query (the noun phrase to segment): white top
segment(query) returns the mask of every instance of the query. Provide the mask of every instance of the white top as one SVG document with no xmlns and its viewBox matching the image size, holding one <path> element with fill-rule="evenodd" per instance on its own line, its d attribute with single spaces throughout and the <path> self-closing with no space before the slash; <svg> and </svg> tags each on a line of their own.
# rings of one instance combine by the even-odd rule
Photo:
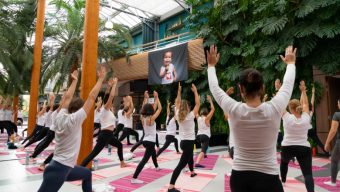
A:
<svg viewBox="0 0 340 192">
<path fill-rule="evenodd" d="M 76 163 L 80 147 L 81 142 L 82 130 L 82 124 L 85 119 L 87 115 L 84 109 L 82 108 L 76 112 L 68 115 L 67 109 L 61 109 L 56 118 L 55 123 L 56 126 L 55 131 L 55 138 L 56 144 L 53 159 L 58 162 L 62 164 L 73 168 Z"/>
<path fill-rule="evenodd" d="M 18 110 L 18 114 L 17 118 L 22 118 L 23 116 L 22 115 L 22 111 L 20 110 Z"/>
<path fill-rule="evenodd" d="M 144 138 L 143 140 L 145 141 L 156 142 L 156 122 L 154 122 L 150 127 L 147 122 L 147 121 L 151 120 L 148 118 L 144 118 L 143 126 L 144 132 L 145 136 L 144 134 Z"/>
<path fill-rule="evenodd" d="M 174 65 L 171 63 L 170 62 L 169 67 L 168 71 L 167 71 L 162 79 L 161 83 L 164 84 L 168 84 L 173 82 L 174 78 L 173 71 L 174 73 Z M 165 70 L 165 68 L 163 65 L 161 68 L 161 72 L 162 74 Z"/>
<path fill-rule="evenodd" d="M 46 114 L 45 119 L 45 127 L 50 128 L 52 125 L 52 120 L 51 113 L 52 115 L 52 110 L 49 110 L 49 111 L 44 114 Z"/>
<path fill-rule="evenodd" d="M 124 115 L 124 127 L 127 128 L 132 128 L 133 122 L 133 114 L 130 114 L 130 116 L 128 119 L 127 115 Z"/>
<path fill-rule="evenodd" d="M 103 109 L 104 108 L 100 108 L 99 111 L 99 113 L 96 109 L 94 112 L 94 123 L 100 123 L 100 119 L 101 113 Z"/>
<path fill-rule="evenodd" d="M 104 130 L 102 129 L 113 131 L 115 127 L 115 124 L 116 118 L 111 110 L 106 110 L 104 107 L 101 111 L 100 119 L 101 129 Z"/>
<path fill-rule="evenodd" d="M 167 116 L 166 121 L 166 126 L 167 132 L 166 130 L 166 135 L 171 135 L 175 136 L 176 134 L 176 130 L 177 128 L 174 116 L 169 122 L 169 124 L 167 124 L 169 119 L 168 120 L 169 116 Z"/>
<path fill-rule="evenodd" d="M 42 126 L 46 125 L 45 124 L 46 117 L 46 113 L 45 113 L 42 115 L 37 117 L 37 125 Z"/>
<path fill-rule="evenodd" d="M 207 126 L 205 122 L 206 117 L 199 116 L 197 119 L 198 127 L 198 131 L 197 135 L 201 135 L 202 134 L 206 135 L 210 138 L 211 137 L 211 133 L 210 126 Z"/>
<path fill-rule="evenodd" d="M 118 118 L 118 124 L 124 124 L 124 117 L 122 113 L 123 113 L 123 109 L 119 109 L 121 110 L 118 110 L 117 114 Z"/>
<path fill-rule="evenodd" d="M 268 174 L 278 175 L 279 173 L 276 156 L 276 149 L 277 135 L 280 125 L 281 117 L 287 106 L 293 90 L 295 78 L 296 68 L 294 64 L 289 64 L 287 67 L 282 86 L 276 95 L 270 101 L 263 103 L 256 108 L 250 107 L 247 104 L 236 101 L 230 97 L 219 87 L 215 69 L 215 67 L 208 67 L 208 77 L 210 90 L 216 101 L 223 110 L 224 112 L 229 114 L 229 123 L 233 138 L 234 138 L 234 154 L 233 169 L 239 171 L 256 171 Z"/>
<path fill-rule="evenodd" d="M 284 137 L 281 145 L 284 146 L 289 146 L 296 145 L 310 147 L 310 143 L 308 141 L 308 130 L 312 128 L 310 124 L 310 121 L 311 117 L 306 113 L 302 113 L 301 118 L 296 118 L 296 116 L 287 112 L 282 117 L 283 121 L 284 133 Z"/>
<path fill-rule="evenodd" d="M 192 110 L 190 113 L 188 113 L 184 121 L 180 122 L 180 121 L 178 121 L 179 127 L 179 135 L 181 140 L 195 140 L 195 121 L 194 123 L 195 116 Z M 176 110 L 176 118 L 179 120 L 179 110 Z"/>
<path fill-rule="evenodd" d="M 0 109 L 0 121 L 4 121 L 5 117 L 4 118 L 5 114 L 3 109 Z"/>
<path fill-rule="evenodd" d="M 51 123 L 50 129 L 51 131 L 55 131 L 55 120 L 58 113 L 56 109 L 55 111 L 52 112 L 51 117 L 52 125 Z"/>
<path fill-rule="evenodd" d="M 229 132 L 229 148 L 235 147 L 234 146 L 234 141 L 233 134 L 231 133 L 233 133 L 230 129 Z"/>
<path fill-rule="evenodd" d="M 5 117 L 4 121 L 11 121 L 12 119 L 12 111 L 10 110 L 4 110 L 4 115 L 5 113 L 4 117 Z"/>
</svg>

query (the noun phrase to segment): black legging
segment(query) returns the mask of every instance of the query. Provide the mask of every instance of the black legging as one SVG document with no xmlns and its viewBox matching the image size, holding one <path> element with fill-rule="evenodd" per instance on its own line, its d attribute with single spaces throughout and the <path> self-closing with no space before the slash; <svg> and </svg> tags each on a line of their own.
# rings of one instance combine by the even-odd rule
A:
<svg viewBox="0 0 340 192">
<path fill-rule="evenodd" d="M 93 137 L 97 137 L 99 134 L 101 130 L 101 124 L 99 123 L 94 123 L 94 133 L 98 128 L 98 132 L 93 134 Z"/>
<path fill-rule="evenodd" d="M 329 152 L 325 151 L 324 146 L 324 144 L 322 143 L 317 135 L 316 130 L 317 129 L 313 128 L 309 130 L 308 133 L 308 137 L 314 141 L 323 151 L 324 153 L 329 154 L 327 153 Z"/>
<path fill-rule="evenodd" d="M 36 158 L 42 151 L 48 147 L 53 140 L 55 136 L 55 132 L 51 130 L 48 130 L 48 132 L 45 138 L 36 146 L 34 151 L 32 155 L 31 156 L 32 158 Z"/>
<path fill-rule="evenodd" d="M 125 137 L 128 137 L 130 135 L 134 135 L 136 138 L 136 142 L 139 142 L 139 136 L 138 132 L 132 129 L 133 128 L 128 128 L 126 126 L 123 130 L 123 133 L 119 139 L 119 141 L 121 141 L 125 139 Z M 131 144 L 128 138 L 127 143 L 130 144 Z"/>
<path fill-rule="evenodd" d="M 240 171 L 232 170 L 230 180 L 230 188 L 232 192 L 284 192 L 283 187 L 281 181 L 280 183 L 279 175 L 272 175 L 259 172 L 255 171 Z"/>
<path fill-rule="evenodd" d="M 143 141 L 145 134 L 143 129 L 143 134 L 141 138 L 138 142 L 134 144 L 132 148 L 131 147 L 130 152 L 132 152 L 133 153 L 139 146 L 143 144 Z M 158 135 L 156 132 L 156 145 L 159 149 L 159 144 Z"/>
<path fill-rule="evenodd" d="M 32 133 L 25 138 L 21 144 L 23 144 L 30 139 L 35 135 L 39 134 L 39 133 L 44 126 L 38 125 L 38 123 L 35 127 L 35 128 Z"/>
<path fill-rule="evenodd" d="M 175 183 L 177 179 L 180 174 L 181 170 L 188 164 L 190 171 L 193 172 L 193 152 L 195 140 L 181 140 L 180 145 L 181 148 L 183 152 L 181 156 L 180 160 L 172 175 L 170 182 L 171 185 L 175 185 Z"/>
<path fill-rule="evenodd" d="M 296 157 L 297 161 L 298 161 L 305 180 L 305 184 L 308 192 L 314 192 L 314 183 L 312 171 L 312 160 L 311 149 L 310 147 L 302 146 L 298 146 L 294 145 L 296 146 L 282 146 L 281 159 L 280 169 L 282 182 L 286 182 L 286 177 L 288 170 L 288 165 L 291 158 Z"/>
<path fill-rule="evenodd" d="M 209 146 L 209 141 L 210 139 L 207 135 L 203 134 L 199 134 L 201 135 L 197 135 L 196 138 L 197 142 L 200 143 L 201 143 L 201 153 L 202 151 L 205 155 L 206 154 Z"/>
<path fill-rule="evenodd" d="M 122 123 L 118 124 L 114 132 L 114 135 L 117 139 L 119 136 L 119 134 L 122 130 L 123 132 L 124 124 L 120 124 Z M 129 142 L 129 138 L 128 136 L 128 140 Z"/>
<path fill-rule="evenodd" d="M 157 157 L 166 149 L 167 149 L 172 142 L 174 142 L 175 148 L 177 152 L 179 152 L 178 145 L 178 141 L 175 137 L 174 135 L 166 135 L 166 140 L 162 148 L 161 147 L 157 153 Z"/>
<path fill-rule="evenodd" d="M 145 148 L 145 152 L 143 158 L 140 163 L 139 163 L 133 176 L 134 179 L 138 178 L 138 176 L 144 167 L 145 165 L 148 161 L 151 156 L 152 158 L 152 160 L 156 168 L 158 168 L 158 165 L 156 155 L 155 146 L 155 142 L 147 141 L 143 141 L 143 145 Z"/>
<path fill-rule="evenodd" d="M 54 153 L 51 153 L 45 160 L 43 163 L 45 164 L 45 165 L 50 163 L 54 155 Z"/>
<path fill-rule="evenodd" d="M 101 151 L 107 144 L 109 144 L 117 148 L 118 149 L 117 151 L 120 161 L 123 161 L 123 146 L 121 142 L 117 140 L 117 138 L 113 136 L 113 131 L 103 129 L 98 136 L 98 139 L 96 144 L 91 153 L 85 158 L 81 164 L 81 166 L 87 166 L 89 162 L 93 160 Z"/>
<path fill-rule="evenodd" d="M 46 137 L 49 130 L 49 128 L 47 127 L 43 127 L 39 132 L 39 133 L 34 135 L 33 137 L 29 139 L 29 142 L 23 147 L 25 148 L 36 142 L 40 141 L 41 140 L 45 137 Z"/>
</svg>

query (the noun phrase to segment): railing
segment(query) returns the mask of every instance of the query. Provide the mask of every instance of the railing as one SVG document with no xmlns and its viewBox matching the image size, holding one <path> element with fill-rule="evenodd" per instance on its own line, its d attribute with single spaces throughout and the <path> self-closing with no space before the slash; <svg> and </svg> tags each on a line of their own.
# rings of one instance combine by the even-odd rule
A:
<svg viewBox="0 0 340 192">
<path fill-rule="evenodd" d="M 189 32 L 188 32 L 180 34 L 168 37 L 167 37 L 163 39 L 148 43 L 132 47 L 128 52 L 127 50 L 127 54 L 130 55 L 138 54 L 143 52 L 150 51 L 158 49 L 169 46 L 178 44 L 188 42 L 188 41 L 196 38 L 194 34 Z"/>
</svg>

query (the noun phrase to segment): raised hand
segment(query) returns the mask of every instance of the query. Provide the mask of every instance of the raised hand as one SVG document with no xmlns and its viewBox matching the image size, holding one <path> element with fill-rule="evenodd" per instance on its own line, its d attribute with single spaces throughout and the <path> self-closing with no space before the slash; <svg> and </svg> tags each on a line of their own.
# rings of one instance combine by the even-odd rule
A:
<svg viewBox="0 0 340 192">
<path fill-rule="evenodd" d="M 281 80 L 280 79 L 276 79 L 274 84 L 275 86 L 275 90 L 278 91 L 281 87 Z"/>
<path fill-rule="evenodd" d="M 105 77 L 107 73 L 106 67 L 102 66 L 101 66 L 100 70 L 97 72 L 98 74 L 99 79 L 102 79 L 102 81 Z"/>
<path fill-rule="evenodd" d="M 78 80 L 78 70 L 74 70 L 71 74 L 72 79 L 74 80 Z"/>
<path fill-rule="evenodd" d="M 49 95 L 49 99 L 50 101 L 54 101 L 55 97 L 54 93 L 52 91 Z"/>
<path fill-rule="evenodd" d="M 268 94 L 265 94 L 263 98 L 263 102 L 267 101 L 268 97 Z"/>
<path fill-rule="evenodd" d="M 149 97 L 148 91 L 145 91 L 144 94 L 144 98 L 148 99 Z"/>
<path fill-rule="evenodd" d="M 219 61 L 220 55 L 217 51 L 217 47 L 215 45 L 211 45 L 210 48 L 210 50 L 206 52 L 207 56 L 208 67 L 212 67 L 216 66 L 217 62 Z"/>
<path fill-rule="evenodd" d="M 118 78 L 116 77 L 114 78 L 113 79 L 113 85 L 117 85 L 118 81 Z"/>
<path fill-rule="evenodd" d="M 191 88 L 192 92 L 195 92 L 193 93 L 197 92 L 197 89 L 195 85 L 193 83 Z"/>
<path fill-rule="evenodd" d="M 234 87 L 231 87 L 227 89 L 226 94 L 230 96 L 231 95 L 234 93 Z"/>
<path fill-rule="evenodd" d="M 209 103 L 212 103 L 212 99 L 210 95 L 207 95 L 207 99 Z"/>
<path fill-rule="evenodd" d="M 111 88 L 114 84 L 114 81 L 112 77 L 111 77 L 108 82 L 108 84 Z"/>
<path fill-rule="evenodd" d="M 286 49 L 284 58 L 281 54 L 280 56 L 283 62 L 287 64 L 295 64 L 296 58 L 296 54 L 297 48 L 294 49 L 293 46 L 288 46 Z"/>
<path fill-rule="evenodd" d="M 181 93 L 182 88 L 180 82 L 178 84 L 178 91 L 180 91 Z"/>
<path fill-rule="evenodd" d="M 155 91 L 153 92 L 155 100 L 159 99 L 158 98 L 158 93 Z"/>
</svg>

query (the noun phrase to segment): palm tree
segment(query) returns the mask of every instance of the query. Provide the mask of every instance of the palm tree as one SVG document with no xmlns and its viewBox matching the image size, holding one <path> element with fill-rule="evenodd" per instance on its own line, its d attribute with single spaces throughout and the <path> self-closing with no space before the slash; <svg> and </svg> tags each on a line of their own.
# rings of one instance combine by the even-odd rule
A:
<svg viewBox="0 0 340 192">
<path fill-rule="evenodd" d="M 59 91 L 63 84 L 67 79 L 66 73 L 67 74 L 81 66 L 82 58 L 84 20 L 84 16 L 85 0 L 75 0 L 71 1 L 59 0 L 55 0 L 50 3 L 55 6 L 57 11 L 49 16 L 54 19 L 49 22 L 48 20 L 45 29 L 45 42 L 51 42 L 44 46 L 43 50 L 44 60 L 42 66 L 41 87 L 40 85 L 41 91 L 45 88 L 49 80 L 54 79 L 56 80 L 54 88 L 54 91 Z M 107 61 L 119 56 L 119 57 L 125 55 L 124 47 L 119 43 L 123 40 L 127 42 L 129 47 L 131 44 L 131 37 L 129 34 L 128 28 L 122 25 L 115 24 L 113 30 L 109 31 L 104 28 L 104 22 L 101 20 L 99 28 L 98 51 L 98 57 L 100 61 Z M 60 14 L 66 14 L 61 19 Z M 111 33 L 111 35 L 105 35 L 105 33 Z"/>
</svg>

